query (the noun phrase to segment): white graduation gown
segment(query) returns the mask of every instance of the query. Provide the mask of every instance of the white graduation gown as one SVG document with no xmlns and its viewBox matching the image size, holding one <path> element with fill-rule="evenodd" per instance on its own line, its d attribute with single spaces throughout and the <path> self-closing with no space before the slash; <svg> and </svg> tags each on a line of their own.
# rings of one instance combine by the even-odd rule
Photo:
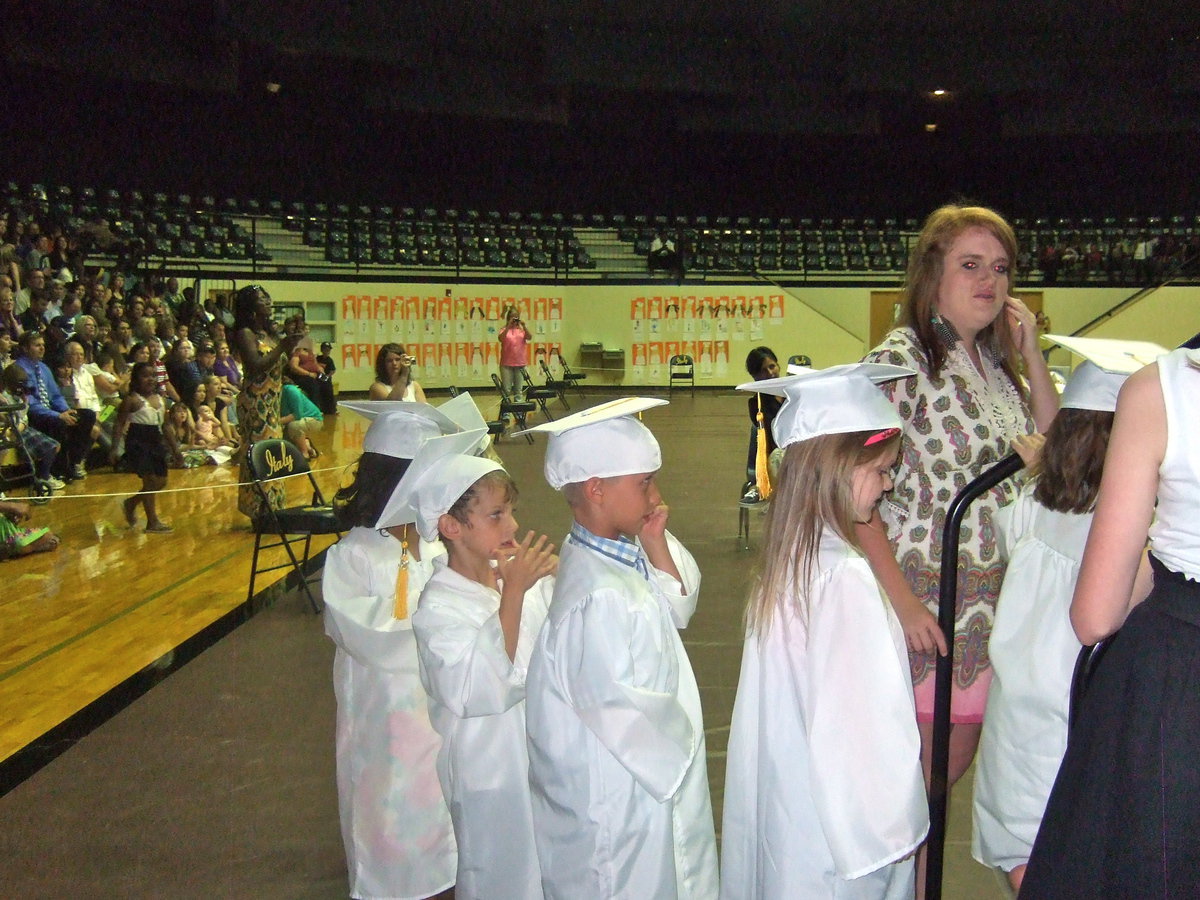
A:
<svg viewBox="0 0 1200 900">
<path fill-rule="evenodd" d="M 693 557 L 668 533 L 669 545 L 684 584 L 651 567 L 649 582 L 634 569 L 567 540 L 563 546 L 553 601 L 531 661 L 527 685 L 527 718 L 535 830 L 545 896 L 570 900 L 585 898 L 714 898 L 719 890 L 714 829 L 707 777 L 703 723 L 697 683 L 677 629 L 685 627 L 696 607 L 700 574 Z"/>
<path fill-rule="evenodd" d="M 333 671 L 337 708 L 336 747 L 339 808 L 352 896 L 358 898 L 424 898 L 440 892 L 455 883 L 456 855 L 452 825 L 436 772 L 436 759 L 441 740 L 429 721 L 426 693 L 421 683 L 411 619 L 394 619 L 395 591 L 401 552 L 400 541 L 372 529 L 356 527 L 328 550 L 323 577 L 325 631 L 337 645 Z M 445 554 L 441 544 L 420 542 L 421 561 L 409 560 L 408 605 L 410 616 L 433 569 L 433 558 Z"/>
<path fill-rule="evenodd" d="M 438 757 L 438 775 L 451 812 L 459 854 L 455 896 L 461 900 L 523 900 L 542 897 L 532 818 L 525 725 L 525 676 L 534 641 L 545 619 L 555 578 L 542 578 L 525 594 L 514 661 L 509 660 L 498 615 L 501 594 L 450 569 L 443 558 L 436 560 L 434 573 L 423 592 L 413 620 L 423 682 L 429 696 L 430 719 L 444 741 Z"/>
<path fill-rule="evenodd" d="M 1069 696 L 1074 666 L 1081 647 L 1070 623 L 1069 608 L 1093 514 L 1055 513 L 1035 501 L 1031 484 L 998 518 L 1000 544 L 1009 559 L 988 647 L 993 673 L 976 764 L 972 853 L 976 861 L 1008 871 L 1027 862 L 1066 748 Z"/>
<path fill-rule="evenodd" d="M 722 836 L 722 898 L 911 898 L 915 892 L 913 856 L 928 831 L 928 807 L 920 763 L 920 746 L 904 632 L 863 557 L 831 531 L 823 534 L 805 614 L 791 596 L 780 599 L 766 637 L 749 636 L 745 644 L 729 739 Z"/>
</svg>

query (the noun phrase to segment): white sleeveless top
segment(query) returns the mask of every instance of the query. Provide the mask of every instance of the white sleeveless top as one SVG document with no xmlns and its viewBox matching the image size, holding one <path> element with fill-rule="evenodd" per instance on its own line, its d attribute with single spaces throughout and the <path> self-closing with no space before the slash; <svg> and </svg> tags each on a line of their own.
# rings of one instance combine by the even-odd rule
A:
<svg viewBox="0 0 1200 900">
<path fill-rule="evenodd" d="M 1152 552 L 1171 570 L 1183 574 L 1191 580 L 1200 581 L 1200 417 L 1196 399 L 1200 394 L 1200 351 L 1178 349 L 1158 359 L 1160 381 L 1165 403 L 1167 423 L 1167 444 L 1164 459 L 1159 471 L 1158 503 L 1155 520 L 1149 531 Z"/>
</svg>

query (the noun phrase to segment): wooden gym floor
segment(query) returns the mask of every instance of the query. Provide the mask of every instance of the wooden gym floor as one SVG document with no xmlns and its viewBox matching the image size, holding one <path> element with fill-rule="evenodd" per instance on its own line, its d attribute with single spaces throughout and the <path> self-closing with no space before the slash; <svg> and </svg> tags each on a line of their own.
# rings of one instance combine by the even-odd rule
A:
<svg viewBox="0 0 1200 900">
<path fill-rule="evenodd" d="M 334 704 L 329 680 L 332 646 L 300 592 L 264 582 L 257 602 L 245 603 L 253 538 L 236 508 L 236 469 L 173 470 L 160 513 L 176 528 L 174 535 L 151 535 L 124 527 L 119 501 L 138 486 L 137 477 L 97 472 L 34 512 L 34 523 L 50 525 L 65 539 L 58 552 L 0 563 L 2 634 L 0 638 L 0 879 L 8 896 L 344 898 L 346 873 L 338 829 L 332 753 Z M 683 634 L 700 686 L 705 708 L 709 774 L 719 829 L 728 726 L 739 672 L 742 605 L 756 557 L 735 540 L 748 429 L 745 397 L 730 392 L 674 392 L 670 405 L 645 414 L 664 448 L 660 487 L 672 509 L 671 528 L 698 558 L 704 577 L 699 611 Z M 517 516 L 522 525 L 560 540 L 569 527 L 568 509 L 540 474 L 545 442 L 505 437 L 497 448 L 522 491 Z M 970 776 L 952 797 L 944 896 L 988 899 L 1008 896 L 994 873 L 970 861 Z M 345 412 L 327 419 L 315 467 L 323 489 L 332 493 L 344 466 L 356 459 L 367 421 Z M 751 512 L 751 547 L 756 549 L 762 525 L 758 510 Z M 478 394 L 484 416 L 495 415 L 493 391 Z M 574 409 L 612 398 L 592 390 Z M 303 495 L 297 478 L 289 490 L 296 501 Z"/>
</svg>

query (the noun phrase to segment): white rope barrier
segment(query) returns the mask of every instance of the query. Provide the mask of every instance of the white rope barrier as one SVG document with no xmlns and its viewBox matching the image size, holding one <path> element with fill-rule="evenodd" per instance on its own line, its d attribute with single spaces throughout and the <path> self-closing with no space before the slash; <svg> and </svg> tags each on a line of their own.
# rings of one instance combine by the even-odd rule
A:
<svg viewBox="0 0 1200 900">
<path fill-rule="evenodd" d="M 11 497 L 8 499 L 20 502 L 40 502 L 54 500 L 100 499 L 135 495 L 142 492 L 140 488 L 133 490 L 107 492 L 101 493 L 73 494 L 56 493 L 48 495 L 20 497 Z M 238 481 L 222 482 L 201 485 L 171 488 L 165 487 L 161 490 L 150 492 L 157 495 L 207 490 L 238 488 L 251 485 L 255 482 L 242 482 Z M 353 462 L 345 465 L 309 470 L 314 475 L 321 473 L 342 471 Z M 269 483 L 308 475 L 307 471 L 274 477 Z M 117 473 L 115 474 L 127 474 L 137 478 L 136 473 Z M 200 469 L 207 467 L 194 467 Z"/>
</svg>

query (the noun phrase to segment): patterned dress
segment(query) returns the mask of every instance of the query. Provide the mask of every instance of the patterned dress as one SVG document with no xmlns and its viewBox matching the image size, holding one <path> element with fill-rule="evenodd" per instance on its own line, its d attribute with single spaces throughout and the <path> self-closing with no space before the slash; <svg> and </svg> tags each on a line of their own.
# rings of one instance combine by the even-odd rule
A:
<svg viewBox="0 0 1200 900">
<path fill-rule="evenodd" d="M 984 372 L 978 372 L 960 341 L 948 348 L 941 375 L 931 378 L 926 357 L 910 327 L 894 329 L 863 361 L 913 367 L 919 375 L 880 385 L 904 421 L 899 465 L 893 490 L 879 507 L 901 570 L 914 593 L 936 616 L 938 604 L 942 538 L 948 506 L 963 487 L 1011 452 L 1011 439 L 1036 430 L 1029 407 L 986 348 L 980 346 Z M 1016 485 L 1009 479 L 973 502 L 964 515 L 959 550 L 951 721 L 974 724 L 982 721 L 991 676 L 988 642 L 1005 566 L 998 552 L 995 513 L 1016 498 Z M 919 721 L 932 721 L 936 655 L 909 653 Z"/>
<path fill-rule="evenodd" d="M 275 363 L 262 375 L 252 375 L 248 368 L 244 373 L 241 389 L 237 399 L 238 425 L 240 444 L 238 455 L 240 484 L 238 506 L 240 512 L 252 519 L 260 512 L 260 503 L 257 493 L 251 484 L 252 478 L 249 468 L 247 452 L 249 445 L 255 441 L 282 438 L 283 432 L 280 423 L 280 401 L 282 393 L 282 375 L 287 356 L 281 353 Z M 276 481 L 267 486 L 267 494 L 273 508 L 283 508 L 285 501 L 284 487 Z M 259 338 L 258 348 L 259 354 L 268 354 L 274 346 Z"/>
</svg>

